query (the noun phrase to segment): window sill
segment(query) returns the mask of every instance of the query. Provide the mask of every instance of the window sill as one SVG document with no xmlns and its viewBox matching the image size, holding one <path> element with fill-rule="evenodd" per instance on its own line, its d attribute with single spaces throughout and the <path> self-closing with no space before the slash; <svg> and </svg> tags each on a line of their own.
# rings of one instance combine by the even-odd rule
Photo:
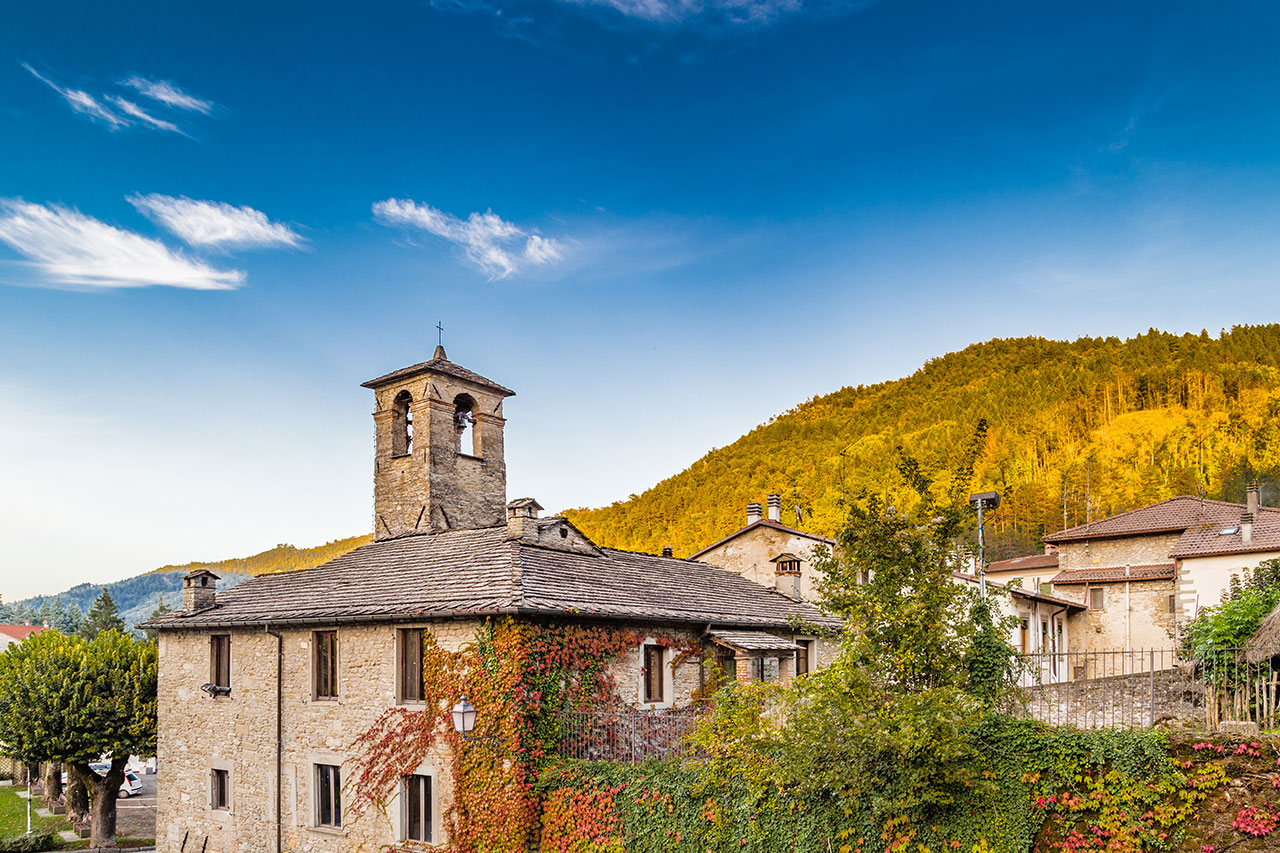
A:
<svg viewBox="0 0 1280 853">
<path fill-rule="evenodd" d="M 314 826 L 307 827 L 311 831 L 319 834 L 340 837 L 345 837 L 347 834 L 344 827 Z"/>
<path fill-rule="evenodd" d="M 220 819 L 225 820 L 233 817 L 234 813 L 231 809 L 227 808 L 226 809 L 220 808 L 211 808 L 210 812 L 213 819 Z"/>
<path fill-rule="evenodd" d="M 481 456 L 477 456 L 463 452 L 458 452 L 458 456 L 463 458 L 470 459 L 478 461 L 483 461 L 484 457 Z"/>
</svg>

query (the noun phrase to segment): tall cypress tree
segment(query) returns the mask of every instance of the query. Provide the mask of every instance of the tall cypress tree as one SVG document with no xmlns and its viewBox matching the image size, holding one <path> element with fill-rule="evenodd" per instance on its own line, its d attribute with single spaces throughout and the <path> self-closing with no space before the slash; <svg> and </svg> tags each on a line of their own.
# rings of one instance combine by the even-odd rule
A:
<svg viewBox="0 0 1280 853">
<path fill-rule="evenodd" d="M 89 640 L 95 639 L 101 632 L 112 629 L 123 632 L 127 629 L 124 619 L 120 616 L 119 609 L 105 586 L 101 593 L 94 602 L 83 623 L 80 628 L 80 635 Z"/>
</svg>

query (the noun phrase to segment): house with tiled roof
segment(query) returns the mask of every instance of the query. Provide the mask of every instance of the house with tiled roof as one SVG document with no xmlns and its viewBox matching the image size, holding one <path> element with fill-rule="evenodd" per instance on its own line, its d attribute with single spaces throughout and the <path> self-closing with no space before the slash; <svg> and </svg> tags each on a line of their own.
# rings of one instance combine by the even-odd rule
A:
<svg viewBox="0 0 1280 853">
<path fill-rule="evenodd" d="M 1076 633 L 1082 642 L 1072 650 L 1103 650 L 1171 647 L 1178 622 L 1195 617 L 1200 609 L 1220 602 L 1233 574 L 1238 576 L 1263 560 L 1280 556 L 1280 510 L 1260 506 L 1256 485 L 1250 484 L 1246 504 L 1209 500 L 1195 496 L 1180 496 L 1044 536 L 1046 546 L 1055 551 L 1059 569 L 1051 579 L 1054 594 L 1087 605 L 1087 626 Z"/>
<path fill-rule="evenodd" d="M 31 635 L 40 633 L 48 629 L 43 626 L 0 624 L 0 653 L 10 646 L 21 642 Z"/>
<path fill-rule="evenodd" d="M 544 518 L 536 499 L 506 499 L 504 402 L 515 392 L 449 361 L 441 346 L 433 359 L 365 382 L 375 397 L 374 541 L 315 569 L 256 577 L 229 590 L 216 591 L 216 575 L 200 570 L 185 576 L 183 608 L 146 623 L 159 631 L 157 850 L 305 850 L 319 853 L 447 843 L 445 815 L 452 798 L 451 757 L 432 751 L 387 794 L 386 808 L 355 815 L 343 807 L 343 791 L 357 764 L 352 743 L 389 709 L 424 710 L 424 640 L 449 653 L 474 643 L 486 621 L 509 619 L 537 625 L 590 626 L 628 638 L 625 650 L 607 662 L 612 706 L 656 713 L 685 706 L 723 670 L 741 679 L 788 679 L 831 658 L 835 642 L 818 635 L 838 625 L 795 591 L 710 562 L 623 551 L 597 545 L 565 518 Z"/>
</svg>

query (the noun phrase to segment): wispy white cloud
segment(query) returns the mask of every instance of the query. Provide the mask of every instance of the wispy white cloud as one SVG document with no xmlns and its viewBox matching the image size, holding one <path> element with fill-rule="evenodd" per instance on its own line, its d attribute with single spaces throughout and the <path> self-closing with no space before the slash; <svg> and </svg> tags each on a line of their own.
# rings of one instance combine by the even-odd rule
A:
<svg viewBox="0 0 1280 853">
<path fill-rule="evenodd" d="M 97 99 L 85 91 L 61 86 L 37 71 L 26 63 L 21 63 L 23 68 L 58 93 L 74 111 L 108 124 L 112 129 L 127 126 L 130 122 L 110 110 Z"/>
<path fill-rule="evenodd" d="M 171 122 L 152 116 L 136 104 L 126 99 L 108 95 L 108 100 L 120 110 L 128 115 L 140 120 L 156 129 L 179 133 L 184 133 L 178 126 Z"/>
<path fill-rule="evenodd" d="M 211 101 L 196 97 L 184 91 L 169 81 L 148 79 L 138 75 L 133 75 L 120 83 L 134 89 L 144 96 L 171 107 L 198 112 L 207 115 L 212 111 L 214 105 Z"/>
<path fill-rule="evenodd" d="M 302 237 L 285 224 L 270 221 L 264 213 L 247 206 L 236 207 L 222 202 L 193 200 L 185 197 L 178 198 L 157 194 L 129 196 L 128 201 L 142 213 L 190 245 L 198 247 L 237 248 L 298 247 L 302 242 Z"/>
<path fill-rule="evenodd" d="M 529 265 L 548 265 L 561 260 L 565 254 L 563 244 L 553 239 L 546 238 L 504 220 L 490 210 L 483 213 L 473 212 L 465 220 L 428 205 L 409 200 L 391 198 L 374 204 L 373 211 L 376 218 L 385 224 L 419 228 L 460 247 L 468 261 L 494 280 L 508 278 Z"/>
<path fill-rule="evenodd" d="M 661 27 L 697 30 L 711 34 L 721 34 L 770 25 L 794 16 L 830 17 L 854 13 L 873 5 L 877 0 L 559 0 L 561 5 L 583 10 L 594 9 L 617 13 L 625 19 L 637 20 Z M 433 6 L 450 10 L 488 15 L 501 24 L 509 35 L 527 37 L 518 27 L 534 23 L 542 17 L 531 12 L 524 15 L 525 9 L 533 5 L 527 0 L 430 0 Z"/>
<path fill-rule="evenodd" d="M 246 280 L 243 271 L 217 269 L 173 250 L 160 242 L 114 226 L 59 205 L 40 205 L 16 199 L 0 199 L 0 240 L 28 259 L 28 263 L 47 284 L 92 288 L 118 288 L 160 285 L 203 290 L 223 290 L 238 287 Z"/>
</svg>

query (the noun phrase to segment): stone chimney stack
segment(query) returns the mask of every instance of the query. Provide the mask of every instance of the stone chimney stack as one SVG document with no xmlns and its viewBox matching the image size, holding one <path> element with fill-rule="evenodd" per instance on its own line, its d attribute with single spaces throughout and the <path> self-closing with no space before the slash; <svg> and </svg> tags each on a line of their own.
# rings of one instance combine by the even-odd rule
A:
<svg viewBox="0 0 1280 853">
<path fill-rule="evenodd" d="M 508 539 L 522 540 L 533 543 L 538 542 L 538 531 L 537 526 L 538 514 L 543 508 L 533 498 L 520 498 L 507 503 L 507 517 Z"/>
<path fill-rule="evenodd" d="M 1251 481 L 1247 486 L 1246 511 L 1256 518 L 1259 510 L 1259 491 L 1257 481 Z"/>
<path fill-rule="evenodd" d="M 1250 512 L 1246 512 L 1241 516 L 1240 531 L 1242 544 L 1247 545 L 1251 545 L 1253 540 L 1253 524 L 1255 516 Z"/>
<path fill-rule="evenodd" d="M 779 494 L 769 494 L 767 497 L 768 519 L 774 522 L 780 522 L 781 499 Z"/>
<path fill-rule="evenodd" d="M 189 614 L 207 609 L 216 605 L 216 583 L 220 577 L 207 570 L 196 570 L 185 575 L 183 581 L 183 612 Z"/>
<path fill-rule="evenodd" d="M 662 547 L 661 552 L 661 556 L 671 558 L 669 557 L 673 557 L 673 550 L 672 546 L 667 545 Z"/>
<path fill-rule="evenodd" d="M 762 516 L 762 508 L 760 503 L 756 502 L 749 502 L 747 505 L 747 524 L 748 526 L 761 520 Z"/>
</svg>

